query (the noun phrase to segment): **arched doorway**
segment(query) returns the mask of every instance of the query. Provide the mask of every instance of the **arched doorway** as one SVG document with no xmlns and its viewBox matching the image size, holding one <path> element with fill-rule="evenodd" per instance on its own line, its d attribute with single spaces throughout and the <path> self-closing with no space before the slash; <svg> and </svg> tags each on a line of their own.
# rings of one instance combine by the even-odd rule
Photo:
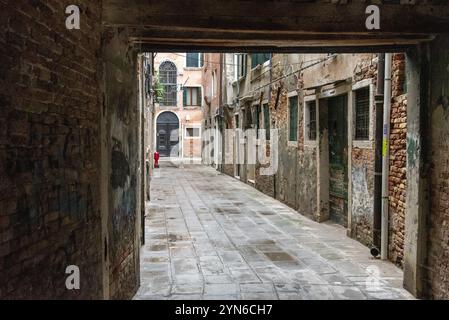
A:
<svg viewBox="0 0 449 320">
<path fill-rule="evenodd" d="M 177 116 L 172 112 L 163 112 L 157 117 L 156 134 L 156 138 L 157 150 L 161 157 L 179 157 L 179 121 Z"/>
</svg>

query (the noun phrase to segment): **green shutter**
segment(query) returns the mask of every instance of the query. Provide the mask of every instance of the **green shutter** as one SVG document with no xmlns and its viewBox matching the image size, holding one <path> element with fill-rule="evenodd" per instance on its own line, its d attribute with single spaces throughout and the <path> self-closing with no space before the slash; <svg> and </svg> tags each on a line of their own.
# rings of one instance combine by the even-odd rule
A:
<svg viewBox="0 0 449 320">
<path fill-rule="evenodd" d="M 184 87 L 183 90 L 183 106 L 186 106 L 187 104 L 187 92 L 188 88 L 186 87 Z"/>
<path fill-rule="evenodd" d="M 296 96 L 289 98 L 289 111 L 290 109 L 289 116 L 289 141 L 297 141 L 297 137 L 298 119 L 298 100 Z"/>
</svg>

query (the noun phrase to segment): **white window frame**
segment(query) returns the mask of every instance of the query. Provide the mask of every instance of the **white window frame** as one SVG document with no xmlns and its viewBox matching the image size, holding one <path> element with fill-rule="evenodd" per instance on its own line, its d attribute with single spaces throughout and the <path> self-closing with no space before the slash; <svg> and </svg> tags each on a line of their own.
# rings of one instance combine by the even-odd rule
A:
<svg viewBox="0 0 449 320">
<path fill-rule="evenodd" d="M 317 142 L 319 138 L 319 100 L 315 94 L 313 95 L 305 96 L 304 99 L 303 117 L 304 121 L 303 120 L 304 134 L 304 146 L 312 147 L 316 147 L 317 146 Z M 309 110 L 309 103 L 313 101 L 315 101 L 316 115 L 316 139 L 314 140 L 310 140 L 309 137 L 309 131 L 308 124 L 310 119 L 309 118 L 310 113 Z"/>
<path fill-rule="evenodd" d="M 357 82 L 352 85 L 351 116 L 352 132 L 351 136 L 352 140 L 352 146 L 356 148 L 372 149 L 374 140 L 374 121 L 373 117 L 374 107 L 374 92 L 375 88 L 374 81 L 371 77 L 370 79 L 365 79 Z M 356 110 L 356 98 L 355 91 L 369 86 L 369 138 L 366 140 L 355 140 L 355 132 Z"/>
<path fill-rule="evenodd" d="M 189 139 L 187 140 L 194 139 L 201 139 L 201 135 L 202 131 L 201 124 L 189 124 L 184 126 L 184 139 Z M 187 135 L 187 129 L 193 129 L 191 128 L 195 129 L 199 129 L 199 135 L 196 137 L 191 137 Z"/>
<path fill-rule="evenodd" d="M 290 98 L 295 96 L 298 97 L 297 101 L 298 103 L 297 107 L 299 112 L 299 102 L 298 92 L 296 91 L 292 91 L 287 94 L 287 107 L 288 111 L 287 116 L 287 138 L 288 144 L 287 142 L 288 147 L 298 147 L 298 140 L 294 141 L 290 141 L 289 139 L 290 129 L 290 109 L 291 111 L 290 104 Z M 297 140 L 299 137 L 299 124 L 297 127 Z M 299 113 L 298 112 L 298 114 L 299 117 Z"/>
</svg>

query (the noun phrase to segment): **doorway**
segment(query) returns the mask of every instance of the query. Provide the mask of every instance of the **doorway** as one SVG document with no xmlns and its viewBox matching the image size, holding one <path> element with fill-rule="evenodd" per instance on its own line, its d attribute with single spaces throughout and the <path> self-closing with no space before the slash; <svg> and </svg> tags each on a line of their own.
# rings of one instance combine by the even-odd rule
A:
<svg viewBox="0 0 449 320">
<path fill-rule="evenodd" d="M 328 136 L 329 156 L 329 215 L 331 220 L 345 227 L 348 225 L 348 157 L 347 118 L 347 94 L 329 98 L 327 102 L 328 108 L 328 128 L 329 132 Z"/>
<path fill-rule="evenodd" d="M 156 136 L 157 150 L 161 157 L 179 157 L 179 121 L 177 116 L 172 112 L 168 112 L 163 112 L 157 117 Z"/>
</svg>

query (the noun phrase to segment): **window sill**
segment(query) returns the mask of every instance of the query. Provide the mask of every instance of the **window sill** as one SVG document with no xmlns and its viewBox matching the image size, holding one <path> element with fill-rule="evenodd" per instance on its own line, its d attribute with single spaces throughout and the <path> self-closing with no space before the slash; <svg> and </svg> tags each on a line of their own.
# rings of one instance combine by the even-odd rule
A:
<svg viewBox="0 0 449 320">
<path fill-rule="evenodd" d="M 252 72 L 258 71 L 262 69 L 262 64 L 258 64 L 258 65 L 252 68 L 251 71 Z"/>
<path fill-rule="evenodd" d="M 373 147 L 373 142 L 370 140 L 353 140 L 352 147 L 355 148 L 368 149 L 372 149 Z"/>
<path fill-rule="evenodd" d="M 202 67 L 184 67 L 184 70 L 187 71 L 200 71 L 204 68 Z"/>
<path fill-rule="evenodd" d="M 298 142 L 296 141 L 288 141 L 288 142 L 287 146 L 293 148 L 297 148 L 298 146 Z"/>
<path fill-rule="evenodd" d="M 315 140 L 305 140 L 304 142 L 304 146 L 307 147 L 312 148 L 316 148 L 317 146 L 317 141 Z"/>
<path fill-rule="evenodd" d="M 178 108 L 178 107 L 177 105 L 169 106 L 159 105 L 158 107 L 161 109 L 166 109 L 164 108 L 171 109 Z"/>
</svg>

